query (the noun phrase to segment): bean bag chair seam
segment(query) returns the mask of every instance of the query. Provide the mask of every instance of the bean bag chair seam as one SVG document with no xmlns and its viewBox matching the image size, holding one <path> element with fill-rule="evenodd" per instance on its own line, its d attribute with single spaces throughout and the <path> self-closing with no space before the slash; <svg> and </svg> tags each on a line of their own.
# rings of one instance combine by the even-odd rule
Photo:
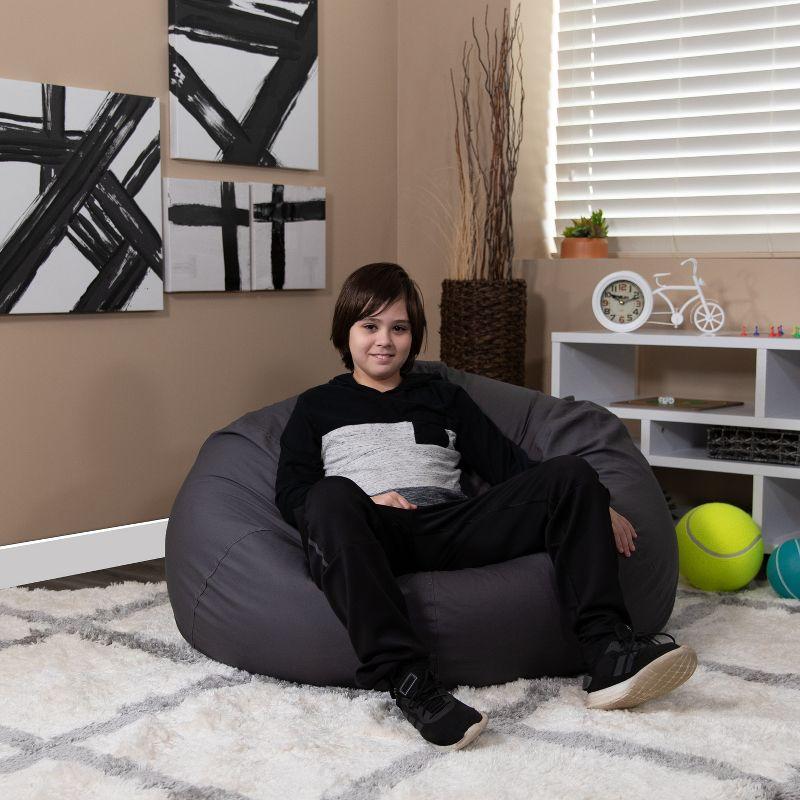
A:
<svg viewBox="0 0 800 800">
<path fill-rule="evenodd" d="M 274 507 L 274 496 L 271 502 L 268 495 L 260 492 L 228 476 L 212 473 L 207 473 L 199 478 L 219 480 L 230 483 L 240 488 L 247 494 L 262 501 L 265 501 Z M 266 510 L 270 511 L 273 509 L 269 508 Z"/>
<path fill-rule="evenodd" d="M 248 424 L 251 424 L 260 433 L 267 439 L 271 441 L 280 441 L 280 437 L 276 437 L 267 429 L 255 423 L 248 421 Z"/>
<path fill-rule="evenodd" d="M 521 442 L 525 441 L 528 435 L 532 422 L 531 423 L 532 418 L 533 410 L 534 403 L 531 401 L 528 414 L 523 424 L 521 433 L 519 439 L 520 443 Z M 535 435 L 533 436 L 534 441 L 535 443 Z"/>
<path fill-rule="evenodd" d="M 273 533 L 270 529 L 260 528 L 247 532 L 229 544 L 225 551 L 219 559 L 211 572 L 206 578 L 202 589 L 197 597 L 192 610 L 192 615 L 191 644 L 194 648 L 194 635 L 196 616 L 196 610 L 208 586 L 209 582 L 223 561 L 234 546 L 244 539 L 253 534 L 258 533 Z"/>
<path fill-rule="evenodd" d="M 233 426 L 238 424 L 244 427 L 250 427 L 272 442 L 279 442 L 281 437 L 275 435 L 267 428 L 263 426 L 250 415 L 256 415 L 259 411 L 252 411 L 243 415 L 224 428 L 217 431 L 214 433 L 224 433 L 247 437 L 242 431 L 236 430 Z"/>
<path fill-rule="evenodd" d="M 590 401 L 574 401 L 569 401 L 578 406 L 583 418 L 591 416 L 598 417 L 600 421 L 610 424 L 618 429 L 623 428 L 628 433 L 627 429 L 619 418 L 607 409 Z M 550 444 L 554 436 L 560 433 L 557 424 L 551 427 L 542 424 L 539 429 L 547 434 L 541 446 L 544 453 L 548 453 L 550 449 Z M 549 421 L 550 417 L 557 416 L 563 412 L 563 406 L 554 405 L 543 422 Z M 597 451 L 587 448 L 576 454 L 582 455 Z M 601 452 L 608 452 L 609 448 L 603 445 L 600 449 Z"/>
</svg>

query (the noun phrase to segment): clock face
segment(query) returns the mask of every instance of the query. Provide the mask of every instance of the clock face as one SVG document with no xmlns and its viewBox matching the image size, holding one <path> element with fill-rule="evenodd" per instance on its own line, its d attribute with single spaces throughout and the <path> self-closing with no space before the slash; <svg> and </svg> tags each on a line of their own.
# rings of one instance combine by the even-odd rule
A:
<svg viewBox="0 0 800 800">
<path fill-rule="evenodd" d="M 625 324 L 635 322 L 644 311 L 645 301 L 644 293 L 638 284 L 628 279 L 617 279 L 607 284 L 600 295 L 600 307 L 605 318 L 610 322 L 616 324 Z"/>
<path fill-rule="evenodd" d="M 639 328 L 647 322 L 652 312 L 653 304 L 652 291 L 647 281 L 638 272 L 623 270 L 608 274 L 596 284 L 592 298 L 592 308 L 595 316 L 602 326 L 614 332 L 623 333 L 631 332 Z"/>
</svg>

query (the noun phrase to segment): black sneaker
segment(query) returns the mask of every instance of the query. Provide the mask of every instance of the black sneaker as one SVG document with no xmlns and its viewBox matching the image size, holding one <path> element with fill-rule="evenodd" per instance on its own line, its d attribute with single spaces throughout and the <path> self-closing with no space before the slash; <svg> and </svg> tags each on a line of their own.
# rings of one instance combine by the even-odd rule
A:
<svg viewBox="0 0 800 800">
<path fill-rule="evenodd" d="M 688 680 L 694 672 L 697 664 L 697 655 L 691 647 L 678 645 L 670 634 L 661 632 L 653 634 L 637 634 L 629 626 L 620 623 L 615 628 L 615 638 L 609 642 L 583 681 L 583 689 L 589 693 L 585 703 L 589 708 L 604 709 L 628 708 L 668 693 Z M 659 642 L 655 637 L 661 635 L 668 636 L 673 642 Z"/>
<path fill-rule="evenodd" d="M 448 751 L 463 748 L 477 738 L 487 725 L 488 717 L 458 700 L 443 688 L 428 665 L 421 664 L 404 668 L 391 681 L 390 694 L 407 720 L 413 724 L 424 738 L 438 749 Z"/>
</svg>

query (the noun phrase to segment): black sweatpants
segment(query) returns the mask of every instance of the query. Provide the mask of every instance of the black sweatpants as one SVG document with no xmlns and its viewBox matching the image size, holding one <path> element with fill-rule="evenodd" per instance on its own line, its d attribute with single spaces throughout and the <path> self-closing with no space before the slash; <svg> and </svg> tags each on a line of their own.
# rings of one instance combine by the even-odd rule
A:
<svg viewBox="0 0 800 800">
<path fill-rule="evenodd" d="M 631 623 L 618 580 L 618 558 L 609 515 L 609 492 L 587 461 L 577 456 L 566 455 L 548 459 L 475 497 L 408 509 L 377 504 L 352 479 L 329 476 L 313 484 L 297 517 L 312 579 L 326 596 L 334 612 L 346 627 L 360 664 L 354 679 L 360 687 L 388 689 L 388 676 L 400 663 L 428 659 L 430 655 L 413 630 L 396 576 L 417 571 L 451 570 L 497 563 L 531 553 L 547 551 L 553 561 L 562 600 L 577 603 L 574 630 L 588 662 L 601 638 L 611 634 L 616 622 Z"/>
</svg>

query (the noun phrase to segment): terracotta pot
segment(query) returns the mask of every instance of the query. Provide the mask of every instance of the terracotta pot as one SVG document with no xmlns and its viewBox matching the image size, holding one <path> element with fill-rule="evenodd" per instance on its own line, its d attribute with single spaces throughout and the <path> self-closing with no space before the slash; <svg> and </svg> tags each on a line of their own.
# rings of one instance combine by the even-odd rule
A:
<svg viewBox="0 0 800 800">
<path fill-rule="evenodd" d="M 598 238 L 582 237 L 566 237 L 562 240 L 560 258 L 603 258 L 608 257 L 608 240 L 602 237 Z"/>
</svg>

